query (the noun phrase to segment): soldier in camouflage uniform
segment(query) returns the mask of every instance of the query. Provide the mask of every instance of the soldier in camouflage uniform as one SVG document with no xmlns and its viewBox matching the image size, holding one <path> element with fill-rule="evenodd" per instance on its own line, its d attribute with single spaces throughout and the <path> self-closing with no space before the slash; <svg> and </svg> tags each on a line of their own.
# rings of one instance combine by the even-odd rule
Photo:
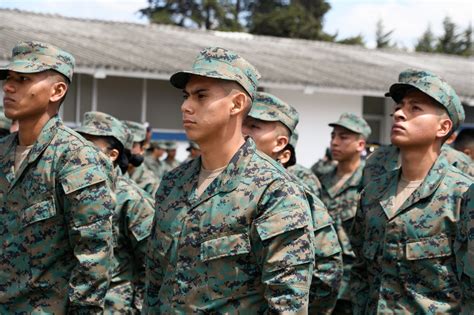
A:
<svg viewBox="0 0 474 315">
<path fill-rule="evenodd" d="M 398 83 L 392 85 L 388 94 L 395 100 L 391 141 L 400 151 L 400 167 L 373 175 L 361 194 L 360 204 L 351 232 L 351 240 L 357 259 L 352 269 L 351 287 L 356 314 L 394 313 L 419 314 L 435 314 L 458 313 L 472 303 L 472 269 L 465 264 L 473 259 L 466 252 L 466 232 L 459 223 L 459 214 L 472 210 L 471 198 L 474 187 L 472 179 L 450 164 L 441 153 L 442 144 L 464 119 L 464 112 L 457 94 L 447 83 L 431 72 L 408 69 L 400 74 Z M 392 162 L 393 157 L 389 155 L 385 158 Z M 460 245 L 455 245 L 455 236 Z M 379 155 L 380 160 L 386 160 Z"/>
<path fill-rule="evenodd" d="M 149 147 L 145 156 L 144 163 L 148 169 L 150 169 L 154 174 L 156 179 L 160 181 L 165 172 L 166 168 L 164 162 L 160 160 L 161 157 L 164 153 L 166 147 L 164 141 L 151 141 Z"/>
<path fill-rule="evenodd" d="M 326 206 L 331 216 L 334 220 L 336 229 L 343 253 L 344 274 L 342 283 L 335 312 L 337 314 L 352 314 L 351 298 L 349 293 L 350 273 L 351 266 L 355 259 L 355 255 L 350 244 L 349 235 L 350 229 L 358 206 L 359 194 L 362 189 L 361 182 L 364 162 L 361 158 L 361 153 L 365 150 L 366 140 L 370 135 L 371 131 L 370 127 L 364 119 L 352 113 L 343 113 L 337 122 L 329 124 L 333 129 L 331 136 L 330 148 L 333 155 L 333 159 L 338 162 L 337 166 L 330 171 L 323 174 L 320 178 L 322 186 L 322 195 L 321 199 Z"/>
<path fill-rule="evenodd" d="M 1 138 L 10 134 L 11 120 L 5 117 L 3 109 L 3 106 L 0 106 L 0 138 Z"/>
<path fill-rule="evenodd" d="M 175 73 L 170 80 L 174 86 L 184 90 L 185 99 L 181 107 L 184 128 L 189 139 L 198 143 L 203 155 L 166 174 L 157 193 L 155 218 L 147 256 L 147 288 L 144 308 L 147 313 L 246 313 L 250 314 L 277 313 L 306 313 L 314 258 L 311 212 L 303 191 L 275 161 L 257 151 L 253 141 L 242 136 L 242 123 L 256 92 L 259 75 L 253 66 L 235 53 L 222 48 L 208 48 L 200 52 L 194 63 L 192 71 Z"/>
<path fill-rule="evenodd" d="M 5 80 L 3 84 L 5 113 L 8 118 L 18 120 L 20 130 L 0 140 L 0 270 L 0 314 L 50 313 L 61 314 L 78 312 L 91 313 L 100 313 L 103 308 L 105 294 L 109 286 L 110 276 L 109 270 L 112 256 L 112 215 L 115 204 L 111 189 L 111 181 L 102 165 L 110 167 L 110 163 L 102 158 L 97 149 L 72 130 L 65 126 L 57 114 L 73 76 L 74 58 L 67 52 L 48 44 L 37 42 L 22 42 L 13 47 L 12 62 L 4 69 L 0 70 L 0 79 Z"/>
<path fill-rule="evenodd" d="M 455 142 L 454 140 L 453 146 L 457 151 L 461 152 L 467 156 L 470 160 L 470 164 L 473 165 L 474 161 L 474 128 L 468 128 L 461 130 L 456 137 Z M 474 175 L 470 175 L 473 176 L 474 178 Z"/>
<path fill-rule="evenodd" d="M 309 169 L 295 162 L 294 165 L 287 167 L 287 171 L 292 174 L 308 187 L 311 191 L 316 197 L 321 198 L 321 190 L 322 188 L 321 183 L 316 175 Z M 291 149 L 295 152 L 298 139 L 298 133 L 296 129 L 292 132 L 289 144 L 291 145 Z"/>
<path fill-rule="evenodd" d="M 132 180 L 134 180 L 140 188 L 144 190 L 154 199 L 157 190 L 159 186 L 160 179 L 155 176 L 152 170 L 149 169 L 146 163 L 142 163 L 142 164 L 136 167 L 130 164 L 128 168 L 128 173 Z M 133 136 L 133 145 L 131 149 L 131 153 L 135 155 L 144 156 L 144 145 L 146 138 L 146 126 L 137 122 L 128 121 L 124 121 L 125 125 L 129 128 Z"/>
<path fill-rule="evenodd" d="M 124 148 L 131 146 L 133 142 L 133 137 L 127 127 L 121 122 L 110 115 L 99 112 L 87 112 L 84 116 L 83 125 L 76 130 L 87 139 L 93 142 L 114 164 L 115 192 L 117 200 L 117 205 L 113 216 L 114 238 L 114 257 L 112 265 L 112 277 L 110 287 L 105 298 L 105 313 L 137 313 L 141 308 L 144 287 L 146 243 L 150 234 L 154 211 L 154 203 L 152 198 L 135 184 L 128 176 L 124 176 L 118 164 L 121 159 L 125 159 L 124 154 Z"/>
<path fill-rule="evenodd" d="M 176 160 L 177 144 L 177 143 L 173 141 L 169 141 L 165 143 L 166 147 L 166 150 L 167 156 L 163 162 L 164 162 L 165 168 L 165 172 L 168 172 L 179 166 L 181 163 L 180 161 Z"/>
<path fill-rule="evenodd" d="M 189 155 L 183 163 L 183 164 L 188 162 L 191 160 L 196 158 L 200 156 L 201 152 L 200 151 L 199 145 L 193 141 L 190 141 L 189 144 L 188 148 L 186 149 L 189 153 Z"/>
<path fill-rule="evenodd" d="M 323 203 L 313 194 L 312 190 L 299 179 L 295 177 L 295 181 L 304 186 L 306 195 L 310 203 L 313 219 L 315 239 L 315 265 L 310 293 L 309 314 L 330 314 L 335 306 L 342 277 L 342 262 L 341 249 L 333 223 Z M 295 109 L 270 93 L 258 92 L 251 109 L 243 125 L 243 133 L 252 137 L 256 143 L 258 149 L 279 162 L 288 169 L 288 165 L 296 161 L 290 157 L 295 152 L 287 149 L 290 140 L 294 134 L 295 128 L 299 120 L 298 113 Z"/>
</svg>

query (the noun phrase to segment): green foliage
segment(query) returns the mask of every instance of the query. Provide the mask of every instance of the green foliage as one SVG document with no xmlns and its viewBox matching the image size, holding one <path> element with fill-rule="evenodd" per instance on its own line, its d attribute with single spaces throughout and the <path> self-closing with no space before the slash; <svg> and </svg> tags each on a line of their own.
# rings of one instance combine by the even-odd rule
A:
<svg viewBox="0 0 474 315">
<path fill-rule="evenodd" d="M 459 27 L 447 16 L 443 21 L 443 33 L 438 37 L 434 36 L 429 26 L 423 34 L 418 40 L 415 49 L 416 51 L 433 53 L 434 52 L 448 54 L 452 54 L 464 56 L 473 56 L 474 54 L 472 44 L 472 25 L 469 25 L 464 32 L 458 31 Z"/>
<path fill-rule="evenodd" d="M 385 32 L 383 22 L 380 18 L 377 22 L 376 27 L 376 47 L 377 49 L 384 48 L 390 48 L 395 46 L 391 43 L 391 36 L 394 31 L 395 30 L 392 30 Z"/>
<path fill-rule="evenodd" d="M 339 40 L 336 42 L 338 43 L 350 45 L 358 45 L 364 47 L 365 47 L 365 41 L 363 36 L 361 35 L 363 34 L 359 34 L 359 35 Z"/>
<path fill-rule="evenodd" d="M 431 30 L 431 26 L 428 26 L 426 30 L 420 38 L 419 38 L 415 47 L 415 50 L 419 52 L 435 52 L 435 37 Z"/>
</svg>

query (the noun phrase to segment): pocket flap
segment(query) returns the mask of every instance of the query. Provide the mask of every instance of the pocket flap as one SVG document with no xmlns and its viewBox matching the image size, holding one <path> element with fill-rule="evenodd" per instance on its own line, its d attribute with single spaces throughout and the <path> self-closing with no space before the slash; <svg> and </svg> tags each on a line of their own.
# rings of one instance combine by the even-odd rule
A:
<svg viewBox="0 0 474 315">
<path fill-rule="evenodd" d="M 406 256 L 408 260 L 414 260 L 432 258 L 448 256 L 452 255 L 452 251 L 449 238 L 445 235 L 424 239 L 420 241 L 414 242 L 406 243 Z"/>
<path fill-rule="evenodd" d="M 94 167 L 90 167 L 76 171 L 67 175 L 66 177 L 62 179 L 61 183 L 65 194 L 69 194 L 86 187 L 102 182 L 106 180 L 106 178 L 101 169 L 97 166 L 92 166 Z"/>
<path fill-rule="evenodd" d="M 48 219 L 56 215 L 56 211 L 54 201 L 51 199 L 47 199 L 49 200 L 42 201 L 31 206 L 23 210 L 22 211 L 21 220 L 22 226 L 26 226 L 33 223 Z"/>
<path fill-rule="evenodd" d="M 379 245 L 380 244 L 376 241 L 365 241 L 363 245 L 363 254 L 365 258 L 369 260 L 373 260 L 377 252 Z"/>
<path fill-rule="evenodd" d="M 249 253 L 251 249 L 249 237 L 247 233 L 241 233 L 228 236 L 221 237 L 214 239 L 208 240 L 202 243 L 201 244 L 200 252 L 202 261 L 207 261 L 227 256 L 232 256 L 236 255 Z"/>
<path fill-rule="evenodd" d="M 295 215 L 290 212 L 286 211 L 282 211 L 274 214 L 269 217 L 262 219 L 255 223 L 257 231 L 262 241 L 266 240 L 281 234 L 298 229 L 306 227 L 308 222 L 312 218 L 308 218 L 300 213 Z"/>
</svg>

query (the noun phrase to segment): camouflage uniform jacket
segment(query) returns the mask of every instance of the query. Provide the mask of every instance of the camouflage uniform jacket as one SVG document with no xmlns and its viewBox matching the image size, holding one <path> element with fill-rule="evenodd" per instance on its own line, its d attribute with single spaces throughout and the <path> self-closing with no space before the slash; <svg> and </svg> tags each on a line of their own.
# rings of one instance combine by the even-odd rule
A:
<svg viewBox="0 0 474 315">
<path fill-rule="evenodd" d="M 100 157 L 99 151 L 75 132 L 65 126 L 56 115 L 48 121 L 28 155 L 21 165 L 16 176 L 14 170 L 14 162 L 18 136 L 16 132 L 0 141 L 0 313 L 51 313 L 62 314 L 76 310 L 91 313 L 102 309 L 110 278 L 109 272 L 112 254 L 112 214 L 116 203 L 111 190 L 111 183 L 103 168 L 108 162 Z"/>
<path fill-rule="evenodd" d="M 386 145 L 379 148 L 368 157 L 363 174 L 363 188 L 365 186 L 376 178 L 388 172 L 398 169 L 400 166 L 398 161 L 399 159 L 399 149 L 393 145 Z M 452 165 L 474 178 L 474 165 L 467 163 L 471 161 L 465 160 L 465 154 L 457 151 L 453 153 L 453 149 L 448 145 L 444 144 L 441 149 L 441 155 L 447 159 L 448 163 Z"/>
<path fill-rule="evenodd" d="M 462 295 L 461 286 L 458 280 L 455 252 L 453 246 L 458 229 L 459 213 L 465 211 L 461 205 L 465 203 L 473 182 L 470 178 L 448 163 L 444 157 L 440 155 L 422 183 L 397 211 L 393 211 L 392 205 L 397 189 L 400 170 L 387 172 L 374 179 L 366 186 L 361 194 L 360 204 L 351 233 L 351 240 L 357 259 L 352 268 L 351 289 L 356 314 L 398 313 L 409 314 L 435 314 L 456 313 L 460 311 Z"/>
<path fill-rule="evenodd" d="M 277 163 L 270 158 L 256 151 L 254 142 L 249 138 L 236 153 L 225 170 L 213 181 L 200 197 L 196 197 L 196 188 L 202 160 L 197 158 L 165 175 L 157 192 L 155 218 L 147 256 L 147 282 L 144 311 L 151 314 L 188 313 L 236 313 L 243 311 L 249 314 L 306 312 L 314 258 L 314 247 L 312 219 L 308 203 L 302 190 Z"/>
<path fill-rule="evenodd" d="M 465 173 L 469 175 L 474 179 L 474 164 L 469 156 L 453 148 L 449 145 L 445 144 L 442 148 L 441 154 L 445 156 L 448 162 Z"/>
<path fill-rule="evenodd" d="M 474 313 L 474 190 L 471 184 L 468 197 L 463 202 L 461 217 L 458 232 L 454 246 L 454 253 L 457 260 L 457 268 L 463 292 L 463 297 L 462 314 L 469 315 Z"/>
<path fill-rule="evenodd" d="M 139 187 L 145 191 L 154 199 L 157 190 L 160 182 L 160 178 L 156 177 L 153 171 L 144 163 L 141 165 L 135 168 L 134 171 L 130 177 Z"/>
<path fill-rule="evenodd" d="M 358 205 L 360 191 L 362 190 L 361 186 L 362 174 L 364 168 L 365 162 L 361 160 L 361 164 L 339 189 L 336 189 L 335 185 L 337 169 L 335 167 L 332 171 L 321 176 L 322 190 L 322 199 L 335 223 L 335 226 L 341 246 L 343 254 L 344 272 L 343 280 L 339 294 L 339 299 L 350 300 L 349 288 L 350 278 L 350 270 L 355 257 L 349 238 L 350 231 Z"/>
<path fill-rule="evenodd" d="M 310 289 L 309 310 L 309 314 L 331 314 L 336 304 L 343 273 L 343 267 L 341 249 L 336 231 L 334 227 L 334 223 L 323 203 L 306 187 L 306 196 L 310 204 L 313 221 L 315 240 L 314 244 L 315 258 L 315 265 Z"/>
<path fill-rule="evenodd" d="M 144 161 L 144 163 L 148 169 L 152 171 L 157 179 L 161 179 L 166 171 L 166 167 L 162 161 L 156 159 L 151 155 L 146 155 Z"/>
<path fill-rule="evenodd" d="M 146 244 L 151 231 L 152 222 L 154 214 L 154 200 L 144 191 L 140 188 L 127 176 L 122 175 L 120 168 L 115 167 L 115 191 L 117 202 L 113 218 L 114 236 L 114 258 L 112 262 L 112 277 L 109 291 L 107 292 L 105 304 L 106 312 L 116 312 L 129 313 L 141 308 L 145 279 L 145 266 Z"/>
<path fill-rule="evenodd" d="M 168 172 L 172 170 L 181 165 L 181 164 L 182 163 L 177 160 L 170 161 L 165 159 L 163 162 L 164 166 L 164 172 Z"/>
<path fill-rule="evenodd" d="M 317 198 L 321 198 L 321 191 L 322 187 L 320 182 L 317 176 L 310 170 L 299 164 L 295 164 L 295 165 L 288 167 L 287 170 L 290 174 L 292 174 L 301 181 L 301 183 L 307 187 Z"/>
</svg>

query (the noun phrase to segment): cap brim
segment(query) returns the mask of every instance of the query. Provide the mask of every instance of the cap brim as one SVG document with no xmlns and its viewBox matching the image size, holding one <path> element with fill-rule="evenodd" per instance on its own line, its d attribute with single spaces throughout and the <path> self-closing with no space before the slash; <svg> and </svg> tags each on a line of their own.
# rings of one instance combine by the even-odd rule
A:
<svg viewBox="0 0 474 315">
<path fill-rule="evenodd" d="M 343 124 L 337 123 L 329 123 L 331 124 L 327 124 L 331 127 L 337 126 L 342 127 L 348 130 L 357 134 L 363 134 L 359 131 L 355 130 L 350 127 Z"/>
<path fill-rule="evenodd" d="M 414 86 L 409 84 L 403 83 L 396 83 L 391 85 L 389 90 L 390 91 L 385 94 L 386 97 L 391 97 L 395 102 L 399 103 L 406 93 L 407 89 L 418 89 Z"/>
<path fill-rule="evenodd" d="M 179 89 L 184 89 L 190 78 L 192 75 L 211 78 L 235 82 L 239 84 L 241 83 L 223 76 L 218 74 L 218 73 L 213 74 L 208 72 L 205 73 L 196 71 L 181 71 L 174 74 L 170 77 L 170 83 L 175 87 Z"/>
</svg>

